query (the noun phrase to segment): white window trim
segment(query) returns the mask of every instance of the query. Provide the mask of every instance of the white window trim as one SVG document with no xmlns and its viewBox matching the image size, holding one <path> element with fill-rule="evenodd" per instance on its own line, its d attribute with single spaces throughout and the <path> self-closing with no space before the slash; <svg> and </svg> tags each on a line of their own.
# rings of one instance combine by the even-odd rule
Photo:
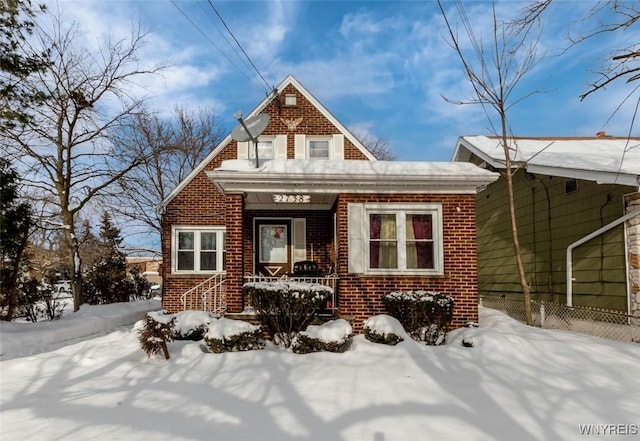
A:
<svg viewBox="0 0 640 441">
<path fill-rule="evenodd" d="M 226 233 L 226 227 L 222 226 L 172 226 L 171 241 L 171 274 L 214 274 L 218 272 L 224 272 L 224 256 L 226 251 L 224 241 L 224 234 L 216 234 L 216 266 L 220 270 L 199 270 L 200 262 L 200 232 L 209 232 Z M 192 232 L 196 233 L 194 237 L 194 270 L 177 270 L 178 254 L 178 232 Z"/>
<path fill-rule="evenodd" d="M 429 204 L 410 204 L 381 203 L 377 204 L 364 204 L 363 216 L 364 260 L 364 274 L 379 275 L 429 275 L 440 276 L 444 275 L 444 255 L 442 209 L 442 205 L 433 203 Z M 433 220 L 434 268 L 430 269 L 406 269 L 406 236 L 404 219 L 407 214 L 432 214 Z M 396 214 L 397 230 L 397 255 L 398 268 L 370 268 L 370 219 L 369 214 L 392 213 Z"/>
<path fill-rule="evenodd" d="M 333 159 L 333 136 L 306 136 L 305 141 L 305 154 L 306 158 L 310 159 L 319 160 L 329 160 Z M 311 157 L 310 142 L 314 141 L 327 141 L 327 148 L 328 156 L 325 158 L 316 158 L 318 157 L 313 158 Z"/>
</svg>

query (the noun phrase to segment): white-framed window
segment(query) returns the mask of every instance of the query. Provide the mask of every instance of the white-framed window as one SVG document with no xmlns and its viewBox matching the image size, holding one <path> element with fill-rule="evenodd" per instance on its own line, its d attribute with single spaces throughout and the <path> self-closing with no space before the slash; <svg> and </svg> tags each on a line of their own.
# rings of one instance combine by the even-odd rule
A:
<svg viewBox="0 0 640 441">
<path fill-rule="evenodd" d="M 225 270 L 226 244 L 225 246 L 226 238 L 225 227 L 207 227 L 173 226 L 172 231 L 172 273 L 211 273 Z"/>
<path fill-rule="evenodd" d="M 310 159 L 330 159 L 331 145 L 331 138 L 323 137 L 306 137 L 306 149 L 307 147 L 306 157 Z"/>
<path fill-rule="evenodd" d="M 259 165 L 261 165 L 265 162 L 274 159 L 275 155 L 275 137 L 258 137 L 258 157 Z M 251 140 L 248 144 L 248 156 L 251 160 L 255 161 L 255 147 Z"/>
<path fill-rule="evenodd" d="M 427 274 L 440 275 L 444 272 L 443 263 L 442 204 L 381 204 L 350 204 L 349 215 L 349 248 L 350 272 L 357 272 L 375 274 Z"/>
</svg>

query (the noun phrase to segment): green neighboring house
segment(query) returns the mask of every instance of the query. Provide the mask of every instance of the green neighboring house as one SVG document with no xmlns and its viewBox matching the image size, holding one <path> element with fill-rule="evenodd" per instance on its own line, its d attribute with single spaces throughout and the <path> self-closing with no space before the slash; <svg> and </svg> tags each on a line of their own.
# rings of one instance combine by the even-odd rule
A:
<svg viewBox="0 0 640 441">
<path fill-rule="evenodd" d="M 514 167 L 520 167 L 514 175 L 514 186 L 519 234 L 526 274 L 531 286 L 533 299 L 567 303 L 567 247 L 617 220 L 620 224 L 574 248 L 572 252 L 572 304 L 618 310 L 640 316 L 640 216 L 634 216 L 624 222 L 622 217 L 640 208 L 639 182 L 640 174 L 640 138 L 614 138 L 600 132 L 595 138 L 513 138 L 511 147 Z M 476 195 L 478 266 L 478 286 L 480 295 L 519 296 L 521 292 L 514 255 L 505 178 L 501 177 Z M 492 171 L 504 170 L 504 153 L 497 137 L 475 136 L 462 136 L 458 140 L 452 161 L 473 163 Z"/>
</svg>

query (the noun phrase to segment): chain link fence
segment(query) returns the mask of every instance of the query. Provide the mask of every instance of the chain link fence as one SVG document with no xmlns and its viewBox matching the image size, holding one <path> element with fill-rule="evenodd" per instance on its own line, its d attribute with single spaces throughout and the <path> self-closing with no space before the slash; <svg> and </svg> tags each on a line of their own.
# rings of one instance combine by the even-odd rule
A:
<svg viewBox="0 0 640 441">
<path fill-rule="evenodd" d="M 619 341 L 640 343 L 640 317 L 635 317 L 618 311 L 565 305 L 541 301 L 532 301 L 531 306 L 534 325 L 546 329 L 553 329 L 577 332 Z M 521 322 L 525 322 L 524 303 L 521 299 L 512 299 L 490 296 L 480 296 L 480 305 L 501 311 Z"/>
</svg>

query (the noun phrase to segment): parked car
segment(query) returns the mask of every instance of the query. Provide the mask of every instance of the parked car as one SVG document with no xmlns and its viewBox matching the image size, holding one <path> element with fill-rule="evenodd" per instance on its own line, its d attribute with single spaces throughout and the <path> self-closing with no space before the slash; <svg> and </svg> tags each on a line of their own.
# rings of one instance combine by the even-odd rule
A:
<svg viewBox="0 0 640 441">
<path fill-rule="evenodd" d="M 60 280 L 52 285 L 53 291 L 53 296 L 56 298 L 63 298 L 71 296 L 71 280 Z"/>
<path fill-rule="evenodd" d="M 162 285 L 156 284 L 154 285 L 152 285 L 149 290 L 149 298 L 153 298 L 157 296 L 160 297 L 162 296 Z"/>
</svg>

